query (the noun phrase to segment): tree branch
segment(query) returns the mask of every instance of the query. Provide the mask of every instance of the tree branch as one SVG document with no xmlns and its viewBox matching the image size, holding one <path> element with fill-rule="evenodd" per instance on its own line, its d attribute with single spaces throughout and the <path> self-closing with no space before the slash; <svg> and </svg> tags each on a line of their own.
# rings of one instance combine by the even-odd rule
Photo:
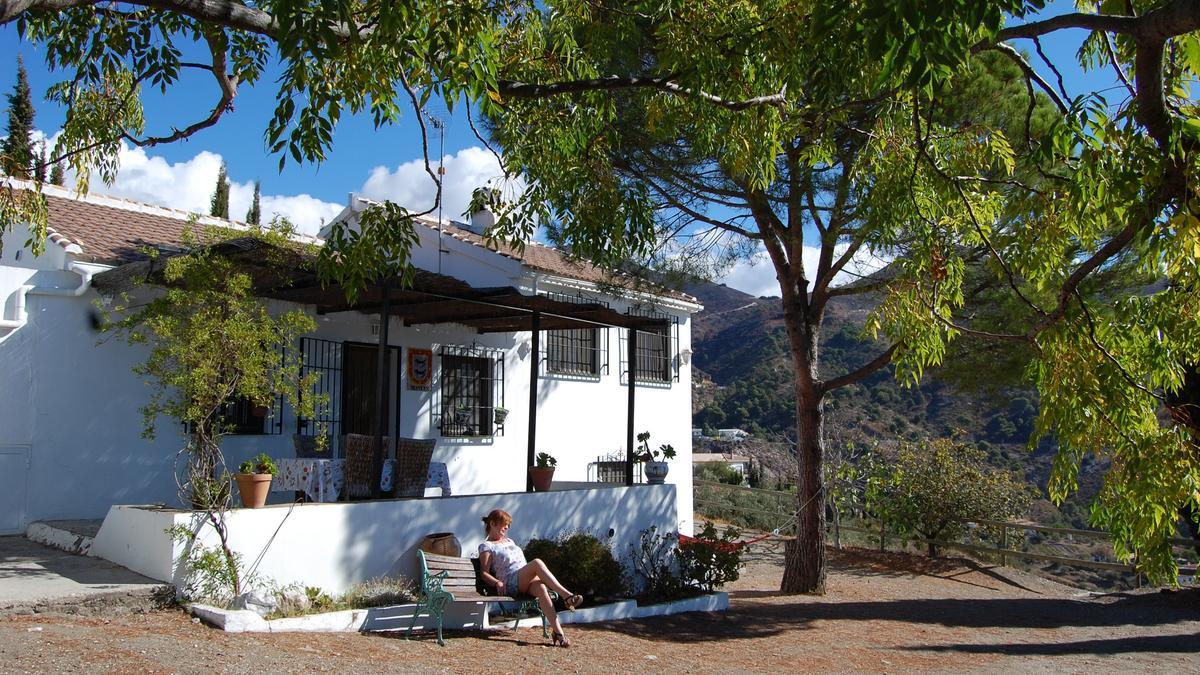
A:
<svg viewBox="0 0 1200 675">
<path fill-rule="evenodd" d="M 498 90 L 502 97 L 522 99 L 545 98 L 588 91 L 605 91 L 648 88 L 700 99 L 727 109 L 736 111 L 758 106 L 784 106 L 787 102 L 785 90 L 774 94 L 739 100 L 729 100 L 698 89 L 687 88 L 674 81 L 674 76 L 658 77 L 629 77 L 607 76 L 608 77 L 541 84 L 529 83 L 507 80 L 498 81 Z"/>
<path fill-rule="evenodd" d="M 871 361 L 853 371 L 827 381 L 821 382 L 820 386 L 822 394 L 830 391 L 859 381 L 871 374 L 890 364 L 895 351 L 900 347 L 902 343 L 894 343 L 884 352 Z"/>
<path fill-rule="evenodd" d="M 192 124 L 182 130 L 176 129 L 172 134 L 165 136 L 154 136 L 138 139 L 127 133 L 122 133 L 122 137 L 140 147 L 152 147 L 156 145 L 177 141 L 190 136 L 201 130 L 214 126 L 226 111 L 230 110 L 237 90 L 237 79 L 230 77 L 226 71 L 226 55 L 224 38 L 219 39 L 211 33 L 206 33 L 205 38 L 210 50 L 213 61 L 210 69 L 222 95 L 208 117 Z"/>
</svg>

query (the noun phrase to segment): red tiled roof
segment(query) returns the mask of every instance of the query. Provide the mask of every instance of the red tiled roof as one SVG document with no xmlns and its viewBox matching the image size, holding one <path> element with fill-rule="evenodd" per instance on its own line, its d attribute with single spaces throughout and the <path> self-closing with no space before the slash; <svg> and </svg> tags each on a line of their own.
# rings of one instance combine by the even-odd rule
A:
<svg viewBox="0 0 1200 675">
<path fill-rule="evenodd" d="M 178 244 L 188 223 L 186 219 L 129 210 L 72 199 L 46 195 L 50 228 L 83 249 L 82 259 L 93 262 L 116 264 L 126 263 L 144 257 L 139 250 L 145 247 L 164 244 Z"/>
<path fill-rule="evenodd" d="M 117 265 L 144 258 L 141 249 L 161 245 L 179 245 L 190 219 L 198 218 L 202 224 L 219 224 L 242 229 L 245 224 L 117 198 L 94 196 L 78 197 L 63 189 L 47 187 L 44 192 L 48 205 L 51 240 L 63 247 L 76 243 L 82 250 L 80 260 Z M 633 286 L 631 277 L 615 276 L 585 261 L 573 260 L 562 251 L 535 243 L 528 244 L 522 253 L 505 244 L 488 245 L 482 236 L 452 224 L 443 224 L 443 232 L 456 239 L 520 261 L 529 268 L 572 279 L 629 288 Z M 695 298 L 684 293 L 650 287 L 652 291 L 675 299 L 698 304 Z M 425 226 L 437 229 L 437 221 L 418 219 Z"/>
</svg>

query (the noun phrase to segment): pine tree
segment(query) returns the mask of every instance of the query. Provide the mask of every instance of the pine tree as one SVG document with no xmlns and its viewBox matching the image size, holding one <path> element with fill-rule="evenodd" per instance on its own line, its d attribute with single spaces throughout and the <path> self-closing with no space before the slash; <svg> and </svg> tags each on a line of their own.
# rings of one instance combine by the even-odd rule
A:
<svg viewBox="0 0 1200 675">
<path fill-rule="evenodd" d="M 252 225 L 256 225 L 260 224 L 261 216 L 260 200 L 261 188 L 261 182 L 256 179 L 255 183 L 252 203 L 246 215 L 246 222 Z"/>
<path fill-rule="evenodd" d="M 17 80 L 12 94 L 8 95 L 8 114 L 7 137 L 0 145 L 0 171 L 16 178 L 26 179 L 30 177 L 31 169 L 34 165 L 34 155 L 32 137 L 34 115 L 27 75 L 21 56 L 17 57 Z"/>
<path fill-rule="evenodd" d="M 54 163 L 50 171 L 49 182 L 54 185 L 63 186 L 65 183 L 65 171 L 62 161 Z"/>
<path fill-rule="evenodd" d="M 229 217 L 229 195 L 230 185 L 227 176 L 227 165 L 223 162 L 220 168 L 210 206 L 210 215 L 228 219 Z"/>
<path fill-rule="evenodd" d="M 47 176 L 47 168 L 48 160 L 46 146 L 42 143 L 39 155 L 33 167 L 34 178 L 37 182 L 42 183 L 46 182 Z"/>
</svg>

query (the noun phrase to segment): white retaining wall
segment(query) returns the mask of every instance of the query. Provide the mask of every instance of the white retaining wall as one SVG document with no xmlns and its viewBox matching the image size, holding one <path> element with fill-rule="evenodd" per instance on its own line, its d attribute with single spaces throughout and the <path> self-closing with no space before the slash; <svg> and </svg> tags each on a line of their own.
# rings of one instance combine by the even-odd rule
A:
<svg viewBox="0 0 1200 675">
<path fill-rule="evenodd" d="M 330 593 L 342 593 L 352 584 L 375 577 L 400 575 L 417 579 L 416 551 L 421 540 L 429 533 L 451 531 L 461 540 L 464 555 L 473 555 L 485 535 L 481 518 L 496 507 L 509 511 L 515 519 L 509 535 L 522 546 L 533 537 L 553 537 L 570 531 L 588 531 L 609 542 L 617 558 L 626 557 L 644 529 L 654 526 L 662 533 L 676 530 L 676 487 L 668 484 L 534 493 L 476 495 L 459 497 L 322 504 L 300 504 L 229 510 L 227 517 L 231 546 L 251 573 L 280 585 L 297 584 L 319 587 Z M 155 579 L 180 585 L 183 571 L 176 566 L 183 546 L 171 540 L 166 530 L 176 525 L 195 527 L 200 516 L 194 512 L 139 506 L 116 506 L 111 509 L 93 543 L 90 553 Z M 208 547 L 220 544 L 210 525 L 200 526 L 200 541 Z"/>
</svg>

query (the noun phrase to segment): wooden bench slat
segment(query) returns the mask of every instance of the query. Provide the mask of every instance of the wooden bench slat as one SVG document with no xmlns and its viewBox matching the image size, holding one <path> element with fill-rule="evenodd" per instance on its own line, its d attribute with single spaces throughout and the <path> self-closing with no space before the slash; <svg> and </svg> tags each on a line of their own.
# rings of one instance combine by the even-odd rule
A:
<svg viewBox="0 0 1200 675">
<path fill-rule="evenodd" d="M 425 572 L 429 575 L 444 575 L 439 586 L 442 591 L 451 595 L 454 602 L 519 602 L 523 613 L 528 607 L 541 616 L 541 612 L 532 596 L 525 595 L 520 597 L 488 595 L 483 595 L 478 592 L 475 562 L 470 558 L 463 558 L 420 552 L 425 562 L 421 583 L 423 590 L 426 582 Z M 439 644 L 444 644 L 441 635 L 442 614 L 438 608 L 432 616 L 436 620 Z M 408 628 L 411 633 L 420 609 L 419 605 Z M 543 633 L 545 634 L 545 617 L 543 616 Z"/>
</svg>

